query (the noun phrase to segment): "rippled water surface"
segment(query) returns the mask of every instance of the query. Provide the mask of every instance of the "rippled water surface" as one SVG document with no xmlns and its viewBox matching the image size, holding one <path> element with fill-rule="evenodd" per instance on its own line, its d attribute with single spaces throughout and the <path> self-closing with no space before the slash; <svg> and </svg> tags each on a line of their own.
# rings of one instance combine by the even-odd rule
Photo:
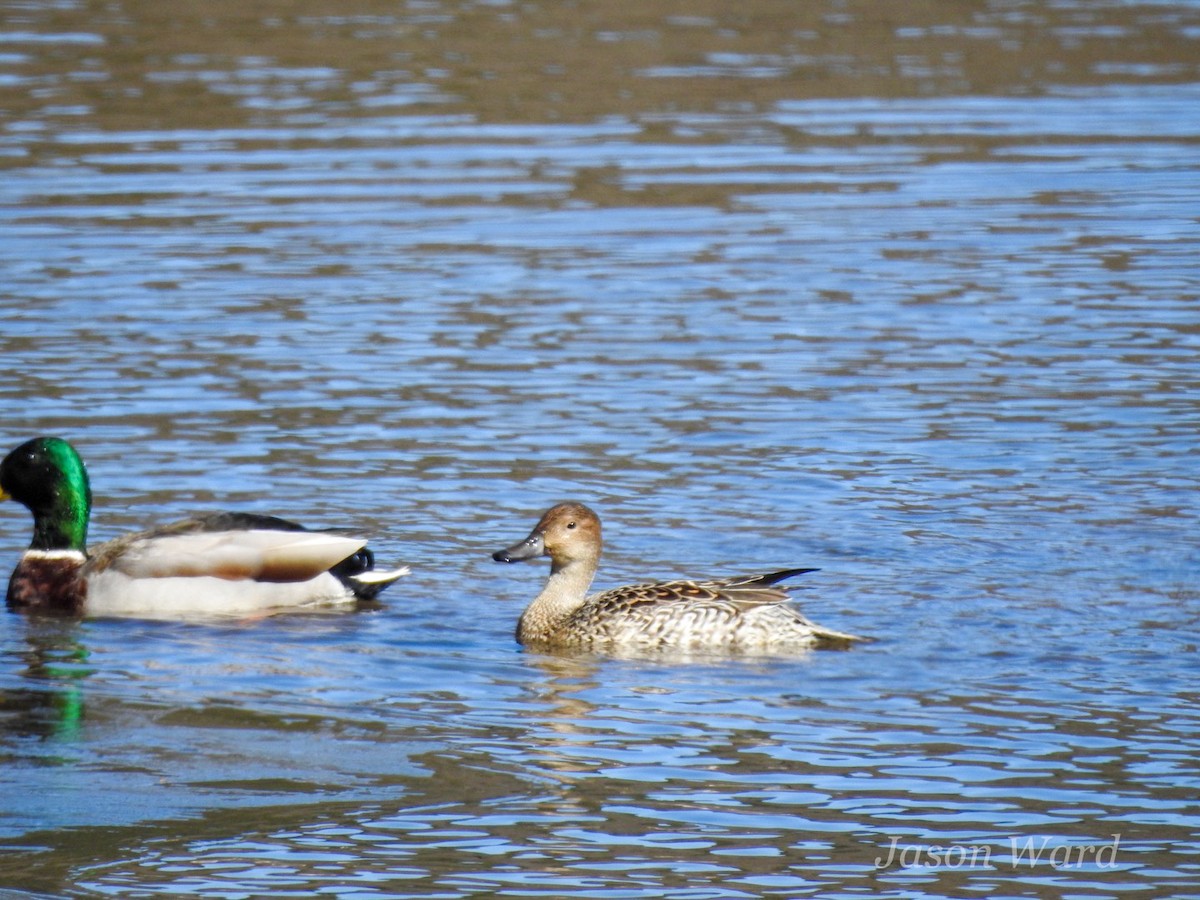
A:
<svg viewBox="0 0 1200 900">
<path fill-rule="evenodd" d="M 206 507 L 266 512 L 371 533 L 380 562 L 414 567 L 376 609 L 222 623 L 0 619 L 0 890 L 30 895 L 464 897 L 1200 897 L 1200 665 L 1200 520 L 1200 7 L 1193 3 L 863 2 L 285 3 L 13 2 L 0 2 L 0 339 L 4 450 L 39 432 L 69 436 L 87 458 L 96 497 L 93 540 Z M 598 585 L 819 565 L 795 593 L 816 621 L 878 638 L 867 647 L 794 659 L 626 660 L 540 657 L 515 645 L 512 626 L 546 574 L 541 565 L 498 567 L 489 553 L 524 536 L 542 510 L 564 497 L 587 501 L 604 516 L 608 546 Z M 30 537 L 24 509 L 0 505 L 0 548 L 11 566 Z"/>
</svg>

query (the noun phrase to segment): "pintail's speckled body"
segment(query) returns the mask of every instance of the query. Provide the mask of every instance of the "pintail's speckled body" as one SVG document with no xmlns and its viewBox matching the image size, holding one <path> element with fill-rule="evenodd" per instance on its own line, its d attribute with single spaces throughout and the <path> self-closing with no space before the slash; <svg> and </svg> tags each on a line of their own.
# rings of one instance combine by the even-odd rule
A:
<svg viewBox="0 0 1200 900">
<path fill-rule="evenodd" d="M 231 513 L 211 513 L 120 538 L 89 550 L 85 545 L 92 498 L 86 470 L 76 450 L 61 438 L 43 437 L 23 443 L 0 462 L 0 499 L 12 498 L 29 508 L 34 518 L 34 537 L 10 577 L 6 600 L 11 609 L 72 615 L 162 617 L 202 615 L 243 615 L 292 608 L 346 603 L 371 598 L 409 570 L 404 567 L 388 572 L 376 571 L 365 539 L 309 529 L 276 517 Z"/>
<path fill-rule="evenodd" d="M 813 569 L 788 569 L 765 574 L 711 581 L 673 581 L 623 586 L 589 596 L 587 592 L 598 567 L 602 544 L 599 516 L 583 504 L 572 502 L 557 505 L 545 513 L 526 540 L 492 555 L 496 561 L 511 562 L 550 556 L 552 572 L 544 588 L 519 617 L 517 640 L 535 649 L 609 652 L 674 651 L 689 653 L 734 653 L 767 654 L 803 652 L 815 648 L 843 648 L 866 639 L 813 624 L 788 603 L 789 595 L 779 582 Z"/>
</svg>

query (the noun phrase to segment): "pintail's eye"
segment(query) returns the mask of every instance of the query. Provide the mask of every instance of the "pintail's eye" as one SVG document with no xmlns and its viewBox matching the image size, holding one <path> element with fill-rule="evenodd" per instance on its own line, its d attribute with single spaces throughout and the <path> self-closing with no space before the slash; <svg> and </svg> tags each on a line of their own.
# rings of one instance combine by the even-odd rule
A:
<svg viewBox="0 0 1200 900">
<path fill-rule="evenodd" d="M 573 529 L 577 526 L 575 521 L 571 521 L 565 526 L 569 529 Z"/>
</svg>

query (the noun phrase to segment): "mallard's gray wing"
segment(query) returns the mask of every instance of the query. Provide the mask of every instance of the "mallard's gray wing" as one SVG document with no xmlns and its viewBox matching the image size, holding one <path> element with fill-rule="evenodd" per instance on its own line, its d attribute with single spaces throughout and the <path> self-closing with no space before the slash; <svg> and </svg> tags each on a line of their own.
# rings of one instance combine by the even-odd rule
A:
<svg viewBox="0 0 1200 900">
<path fill-rule="evenodd" d="M 305 581 L 326 571 L 364 548 L 365 540 L 317 532 L 250 529 L 226 531 L 145 532 L 125 537 L 96 548 L 88 564 L 89 571 L 114 570 L 132 578 L 192 577 L 209 576 L 232 580 L 253 580 L 273 582 Z"/>
</svg>

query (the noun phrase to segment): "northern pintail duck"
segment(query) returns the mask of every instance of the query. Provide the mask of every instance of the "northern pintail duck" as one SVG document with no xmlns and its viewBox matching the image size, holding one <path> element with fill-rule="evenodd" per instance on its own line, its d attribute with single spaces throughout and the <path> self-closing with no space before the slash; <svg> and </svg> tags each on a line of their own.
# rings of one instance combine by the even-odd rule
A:
<svg viewBox="0 0 1200 900">
<path fill-rule="evenodd" d="M 28 508 L 34 517 L 33 540 L 11 575 L 6 598 L 9 608 L 76 615 L 169 617 L 202 614 L 237 615 L 370 599 L 409 570 L 405 567 L 386 572 L 374 570 L 373 555 L 362 538 L 305 529 L 296 523 L 269 516 L 234 513 L 209 513 L 122 537 L 87 550 L 86 541 L 92 498 L 87 471 L 77 451 L 64 439 L 40 436 L 17 447 L 0 464 L 0 499 L 12 498 Z"/>
<path fill-rule="evenodd" d="M 617 652 L 642 651 L 785 653 L 824 647 L 842 648 L 866 639 L 815 625 L 787 603 L 790 598 L 779 582 L 814 569 L 793 569 L 713 581 L 672 581 L 624 586 L 587 596 L 603 549 L 599 516 L 582 503 L 566 502 L 555 506 L 545 513 L 526 539 L 492 555 L 496 561 L 511 563 L 546 556 L 552 559 L 549 579 L 541 592 L 521 614 L 515 635 L 521 644 L 535 648 Z"/>
</svg>

